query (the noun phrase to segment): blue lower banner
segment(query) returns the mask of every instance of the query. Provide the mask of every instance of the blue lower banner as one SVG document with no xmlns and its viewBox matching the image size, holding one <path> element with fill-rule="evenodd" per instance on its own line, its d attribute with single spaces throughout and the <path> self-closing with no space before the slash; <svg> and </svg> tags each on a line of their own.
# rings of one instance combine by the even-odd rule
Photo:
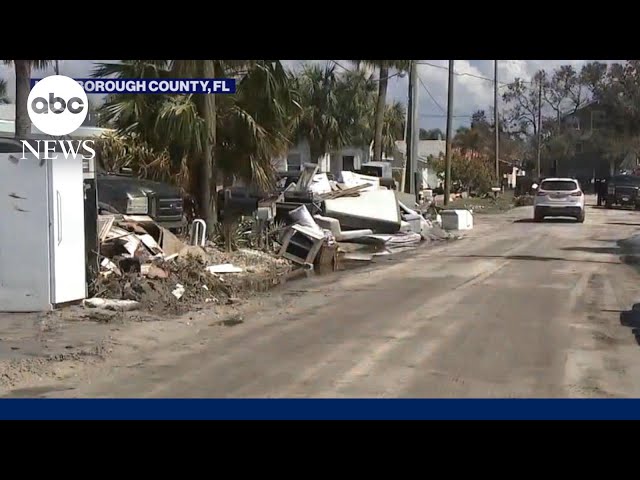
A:
<svg viewBox="0 0 640 480">
<path fill-rule="evenodd" d="M 152 399 L 1 399 L 0 404 L 0 419 L 58 420 L 595 420 L 617 420 L 640 419 L 640 400 L 632 399 Z"/>
</svg>

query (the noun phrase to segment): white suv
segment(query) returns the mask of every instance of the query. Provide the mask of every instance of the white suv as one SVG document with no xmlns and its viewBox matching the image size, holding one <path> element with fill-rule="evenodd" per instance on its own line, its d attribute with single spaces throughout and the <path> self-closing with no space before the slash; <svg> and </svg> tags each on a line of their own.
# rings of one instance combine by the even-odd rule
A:
<svg viewBox="0 0 640 480">
<path fill-rule="evenodd" d="M 534 202 L 534 221 L 538 222 L 542 221 L 545 217 L 572 217 L 581 223 L 585 221 L 585 197 L 577 180 L 570 178 L 547 178 L 542 181 L 538 187 Z"/>
</svg>

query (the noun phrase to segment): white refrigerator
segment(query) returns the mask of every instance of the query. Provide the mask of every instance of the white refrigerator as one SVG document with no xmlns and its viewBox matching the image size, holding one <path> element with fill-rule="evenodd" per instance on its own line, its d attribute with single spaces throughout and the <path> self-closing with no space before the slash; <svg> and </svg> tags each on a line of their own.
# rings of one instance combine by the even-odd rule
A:
<svg viewBox="0 0 640 480">
<path fill-rule="evenodd" d="M 83 162 L 81 157 L 65 159 L 60 152 L 56 160 L 44 160 L 44 152 L 38 157 L 26 150 L 25 159 L 20 159 L 23 155 L 21 142 L 0 138 L 0 312 L 37 312 L 53 310 L 58 305 L 85 299 L 87 293 L 85 259 L 84 204 Z"/>
</svg>

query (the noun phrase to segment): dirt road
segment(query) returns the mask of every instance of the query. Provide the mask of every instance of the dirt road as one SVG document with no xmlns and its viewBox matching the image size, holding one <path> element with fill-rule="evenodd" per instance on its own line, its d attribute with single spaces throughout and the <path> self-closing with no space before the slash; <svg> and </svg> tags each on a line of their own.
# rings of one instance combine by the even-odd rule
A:
<svg viewBox="0 0 640 480">
<path fill-rule="evenodd" d="M 449 244 L 412 253 L 402 260 L 330 276 L 302 280 L 239 307 L 231 318 L 213 318 L 206 311 L 181 321 L 142 323 L 122 331 L 108 360 L 73 373 L 61 372 L 59 380 L 34 389 L 15 390 L 9 396 L 86 397 L 468 397 L 636 397 L 640 395 L 640 348 L 631 329 L 635 320 L 627 311 L 640 299 L 639 274 L 622 262 L 615 241 L 633 234 L 640 225 L 640 212 L 589 208 L 585 224 L 561 221 L 531 223 L 531 207 L 522 207 L 504 215 L 476 217 L 477 227 L 468 237 Z"/>
</svg>

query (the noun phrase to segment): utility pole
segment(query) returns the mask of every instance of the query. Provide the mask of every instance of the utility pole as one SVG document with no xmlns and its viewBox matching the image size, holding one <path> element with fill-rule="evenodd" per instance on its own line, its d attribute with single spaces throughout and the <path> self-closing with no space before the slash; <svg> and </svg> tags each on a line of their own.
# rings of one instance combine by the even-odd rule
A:
<svg viewBox="0 0 640 480">
<path fill-rule="evenodd" d="M 541 121 L 542 96 L 543 82 L 543 72 L 539 72 L 539 83 L 538 108 L 537 147 L 537 176 L 540 180 L 541 172 L 541 132 L 542 128 Z"/>
<path fill-rule="evenodd" d="M 59 69 L 59 60 L 55 60 L 55 74 L 58 75 L 60 74 Z"/>
<path fill-rule="evenodd" d="M 410 70 L 407 121 L 406 150 L 405 181 L 403 190 L 407 193 L 415 193 L 415 182 L 414 178 L 417 164 L 419 143 L 418 112 L 418 66 L 415 60 L 412 60 Z"/>
<path fill-rule="evenodd" d="M 451 184 L 451 163 L 452 149 L 451 147 L 452 131 L 453 101 L 454 73 L 454 60 L 449 60 L 448 92 L 447 111 L 446 136 L 445 184 L 444 186 L 444 206 L 448 205 L 449 203 Z"/>
<path fill-rule="evenodd" d="M 494 60 L 494 111 L 495 133 L 495 158 L 496 180 L 500 182 L 499 155 L 499 128 L 498 91 L 498 60 Z M 498 182 L 498 187 L 500 184 Z"/>
</svg>

